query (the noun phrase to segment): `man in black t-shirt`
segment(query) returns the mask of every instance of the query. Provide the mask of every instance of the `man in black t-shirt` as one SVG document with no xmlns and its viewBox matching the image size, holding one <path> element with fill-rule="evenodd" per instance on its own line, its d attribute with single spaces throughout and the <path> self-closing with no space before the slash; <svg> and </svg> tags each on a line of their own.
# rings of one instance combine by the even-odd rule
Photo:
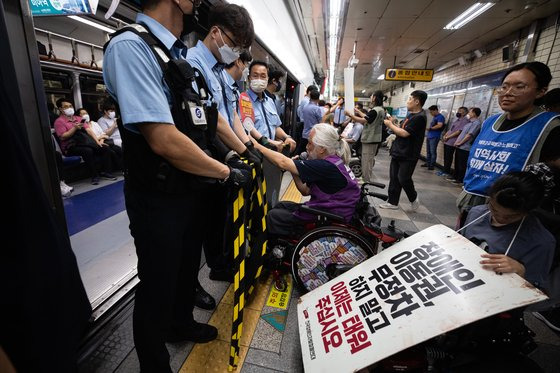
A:
<svg viewBox="0 0 560 373">
<path fill-rule="evenodd" d="M 412 175 L 419 157 L 424 138 L 427 120 L 425 113 L 422 108 L 427 98 L 426 92 L 418 90 L 412 92 L 407 101 L 408 114 L 406 118 L 400 126 L 394 125 L 390 117 L 384 120 L 385 125 L 397 136 L 390 150 L 391 159 L 390 170 L 390 179 L 388 191 L 389 198 L 387 203 L 379 205 L 380 208 L 389 209 L 398 209 L 399 198 L 403 188 L 411 204 L 412 211 L 416 211 L 419 206 L 419 199 L 412 179 Z"/>
</svg>

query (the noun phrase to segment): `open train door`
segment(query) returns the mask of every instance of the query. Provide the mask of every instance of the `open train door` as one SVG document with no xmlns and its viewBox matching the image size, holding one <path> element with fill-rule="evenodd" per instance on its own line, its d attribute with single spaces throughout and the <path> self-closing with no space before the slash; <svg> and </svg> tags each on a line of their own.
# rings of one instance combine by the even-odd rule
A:
<svg viewBox="0 0 560 373">
<path fill-rule="evenodd" d="M 0 126 L 2 133 L 1 142 L 4 165 L 3 195 L 5 202 L 3 209 L 5 215 L 4 238 L 10 237 L 18 243 L 0 250 L 0 331 L 0 343 L 17 371 L 40 371 L 46 369 L 59 372 L 76 370 L 77 348 L 92 311 L 80 277 L 75 257 L 71 249 L 66 231 L 56 170 L 54 151 L 51 144 L 50 131 L 32 17 L 27 0 L 8 0 L 0 3 L 0 47 L 3 52 L 0 67 Z"/>
</svg>

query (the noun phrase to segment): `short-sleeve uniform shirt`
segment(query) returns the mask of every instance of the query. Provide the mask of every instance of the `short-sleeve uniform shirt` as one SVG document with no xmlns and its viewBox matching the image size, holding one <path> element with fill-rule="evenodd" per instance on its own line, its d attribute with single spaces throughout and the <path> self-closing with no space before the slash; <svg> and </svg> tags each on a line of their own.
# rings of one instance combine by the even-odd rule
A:
<svg viewBox="0 0 560 373">
<path fill-rule="evenodd" d="M 260 134 L 267 137 L 274 140 L 275 136 L 276 128 L 282 125 L 282 123 L 276 109 L 274 101 L 264 93 L 262 99 L 259 98 L 256 93 L 249 89 L 247 92 L 252 101 L 255 118 L 255 127 Z"/>
<path fill-rule="evenodd" d="M 137 35 L 132 32 L 125 32 L 115 37 L 105 51 L 103 75 L 108 93 L 118 101 L 123 122 L 125 128 L 133 132 L 139 133 L 138 124 L 145 123 L 163 123 L 174 124 L 170 108 L 172 103 L 170 91 L 163 81 L 163 73 L 153 53 L 147 44 Z M 163 44 L 175 58 L 186 58 L 187 47 L 162 25 L 152 18 L 141 13 L 137 15 L 136 22 L 145 25 Z"/>
</svg>

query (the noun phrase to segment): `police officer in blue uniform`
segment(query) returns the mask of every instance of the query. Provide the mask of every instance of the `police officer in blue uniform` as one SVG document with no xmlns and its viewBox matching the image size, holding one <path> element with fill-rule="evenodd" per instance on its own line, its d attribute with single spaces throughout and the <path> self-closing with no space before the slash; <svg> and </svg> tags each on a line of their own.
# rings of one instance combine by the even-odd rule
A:
<svg viewBox="0 0 560 373">
<path fill-rule="evenodd" d="M 198 343 L 209 342 L 217 337 L 217 328 L 193 320 L 195 287 L 201 253 L 203 218 L 208 186 L 219 182 L 238 185 L 248 180 L 248 174 L 219 162 L 212 157 L 214 150 L 212 145 L 216 130 L 217 109 L 215 105 L 206 106 L 205 81 L 185 60 L 187 48 L 179 39 L 184 29 L 184 18 L 189 18 L 198 2 L 190 0 L 145 0 L 143 4 L 143 12 L 136 17 L 137 24 L 116 33 L 106 47 L 104 62 L 104 78 L 109 94 L 118 102 L 123 124 L 120 129 L 123 140 L 125 168 L 125 201 L 138 258 L 138 274 L 140 281 L 136 291 L 133 320 L 134 340 L 142 372 L 171 372 L 168 352 L 164 342 L 192 341 Z"/>
<path fill-rule="evenodd" d="M 212 102 L 218 107 L 218 132 L 222 137 L 225 146 L 221 147 L 225 162 L 228 150 L 234 151 L 260 167 L 260 161 L 256 155 L 251 152 L 252 144 L 245 132 L 240 130 L 241 124 L 236 115 L 228 110 L 224 67 L 238 60 L 242 50 L 249 48 L 254 40 L 254 32 L 251 17 L 245 8 L 234 4 L 219 4 L 211 9 L 208 18 L 209 31 L 203 40 L 199 40 L 195 46 L 189 49 L 186 60 L 193 66 L 200 70 L 207 83 Z M 207 209 L 208 214 L 204 218 L 206 222 L 203 245 L 207 263 L 210 268 L 210 278 L 214 280 L 233 281 L 232 268 L 228 266 L 227 259 L 224 255 L 224 237 L 223 233 L 226 217 L 227 191 L 223 188 L 212 188 L 208 190 L 212 195 L 208 202 Z M 197 306 L 207 309 L 215 308 L 215 300 L 198 284 L 197 289 Z M 227 157 L 229 163 L 233 165 L 238 164 L 237 157 Z M 238 130 L 234 131 L 236 122 Z"/>
</svg>

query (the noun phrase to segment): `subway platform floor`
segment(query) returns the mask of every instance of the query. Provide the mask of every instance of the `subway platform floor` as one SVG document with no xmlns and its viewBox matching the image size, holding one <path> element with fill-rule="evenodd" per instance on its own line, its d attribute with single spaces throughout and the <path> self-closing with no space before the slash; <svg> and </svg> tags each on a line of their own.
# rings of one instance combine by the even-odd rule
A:
<svg viewBox="0 0 560 373">
<path fill-rule="evenodd" d="M 246 306 L 245 311 L 238 367 L 236 371 L 242 373 L 303 372 L 298 329 L 296 308 L 299 292 L 293 287 L 289 294 L 275 295 L 285 297 L 281 305 L 271 300 L 276 297 L 271 294 L 272 282 L 268 277 L 259 283 L 252 299 Z M 212 281 L 208 278 L 209 270 L 203 257 L 199 274 L 200 283 L 219 303 L 214 311 L 195 310 L 195 318 L 200 322 L 208 322 L 219 329 L 218 340 L 205 344 L 181 343 L 168 345 L 172 369 L 177 372 L 228 372 L 229 346 L 233 301 L 233 288 L 229 283 Z M 443 224 L 451 228 L 455 226 L 457 212 L 455 201 L 461 189 L 421 166 L 419 162 L 413 177 L 419 196 L 420 208 L 414 213 L 406 196 L 402 194 L 398 210 L 379 210 L 385 226 L 393 219 L 397 227 L 405 231 L 416 232 L 435 224 Z M 79 367 L 79 372 L 116 372 L 121 373 L 138 372 L 139 368 L 132 337 L 132 305 L 113 326 L 107 337 Z M 558 372 L 560 365 L 560 336 L 536 319 L 529 311 L 525 315 L 527 325 L 536 333 L 537 349 L 529 355 L 547 373 Z M 375 180 L 388 185 L 390 157 L 386 148 L 379 150 L 374 169 Z M 296 201 L 303 200 L 291 182 L 290 175 L 285 175 L 280 195 L 285 199 Z M 375 205 L 383 202 L 376 198 Z"/>
</svg>

